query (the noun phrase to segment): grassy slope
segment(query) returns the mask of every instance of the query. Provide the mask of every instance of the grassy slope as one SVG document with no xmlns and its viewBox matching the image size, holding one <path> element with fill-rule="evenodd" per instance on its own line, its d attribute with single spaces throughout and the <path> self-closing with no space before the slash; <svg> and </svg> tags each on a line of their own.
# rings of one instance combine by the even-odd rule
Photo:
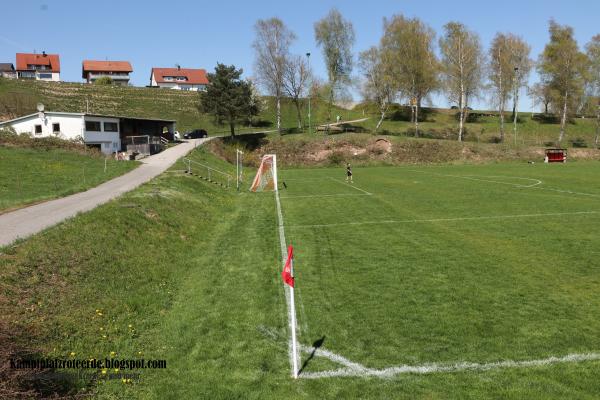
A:
<svg viewBox="0 0 600 400">
<path fill-rule="evenodd" d="M 532 113 L 519 113 L 519 119 L 517 137 L 517 144 L 529 146 L 544 146 L 546 142 L 556 142 L 559 135 L 560 127 L 559 123 L 545 123 L 532 119 Z M 424 116 L 425 120 L 420 123 L 420 130 L 426 134 L 441 135 L 444 130 L 457 130 L 457 121 L 455 117 L 456 110 L 428 109 L 428 113 Z M 500 137 L 500 130 L 499 117 L 491 116 L 484 116 L 471 123 L 466 124 L 467 133 L 465 140 L 472 141 L 489 142 L 495 137 Z M 593 147 L 595 137 L 596 125 L 595 120 L 577 118 L 567 125 L 567 135 L 562 145 L 570 147 L 570 140 L 582 138 L 589 147 Z M 407 115 L 395 118 L 393 110 L 384 121 L 380 130 L 390 134 L 403 135 L 415 125 L 404 119 Z M 370 120 L 363 123 L 357 124 L 373 131 L 379 119 L 379 115 L 370 107 L 366 107 L 366 115 L 371 116 Z M 507 113 L 505 123 L 506 141 L 510 146 L 514 144 L 513 126 L 511 118 L 511 113 Z"/>
<path fill-rule="evenodd" d="M 0 97 L 9 96 L 13 93 L 20 93 L 29 100 L 30 112 L 35 112 L 35 103 L 40 102 L 45 104 L 47 110 L 73 112 L 86 112 L 86 100 L 89 100 L 89 110 L 93 113 L 153 118 L 172 119 L 177 121 L 177 128 L 181 133 L 196 128 L 205 128 L 212 134 L 229 133 L 228 128 L 214 125 L 212 117 L 198 112 L 197 106 L 199 99 L 198 93 L 174 90 L 131 87 L 88 85 L 73 83 L 54 83 L 20 80 L 0 79 Z M 261 115 L 256 119 L 261 122 L 262 128 L 243 128 L 240 130 L 275 129 L 275 108 L 272 98 L 265 98 Z M 293 105 L 286 101 L 282 108 L 282 123 L 284 128 L 296 128 L 296 112 Z M 324 121 L 326 117 L 326 107 L 320 102 L 316 101 L 312 103 L 313 121 Z M 334 113 L 342 113 L 352 117 L 356 114 L 334 108 Z"/>
<path fill-rule="evenodd" d="M 385 380 L 357 378 L 291 381 L 286 350 L 286 313 L 279 273 L 281 267 L 273 195 L 228 191 L 194 177 L 167 173 L 129 194 L 4 251 L 0 258 L 2 291 L 0 309 L 19 336 L 13 339 L 36 344 L 51 356 L 108 357 L 112 350 L 120 357 L 167 359 L 168 370 L 142 370 L 142 381 L 128 385 L 113 381 L 95 387 L 98 398 L 174 399 L 179 398 L 512 398 L 592 398 L 599 392 L 598 362 L 528 369 L 413 376 Z M 507 357 L 526 358 L 598 349 L 598 265 L 595 257 L 597 216 L 485 222 L 448 223 L 342 228 L 293 229 L 290 225 L 333 222 L 583 210 L 596 207 L 596 199 L 415 173 L 401 168 L 355 169 L 356 184 L 376 194 L 372 197 L 304 199 L 282 199 L 288 236 L 298 248 L 300 340 L 306 345 L 325 335 L 324 347 L 373 367 L 432 361 L 492 361 Z M 541 166 L 497 165 L 475 170 L 473 166 L 423 169 L 428 172 L 467 175 L 535 176 L 553 186 L 589 192 L 599 169 L 593 164 L 576 163 L 565 166 Z M 361 193 L 327 178 L 339 178 L 340 170 L 282 170 L 290 188 L 281 196 Z M 311 371 L 333 367 L 317 358 L 308 365 Z M 200 151 L 191 157 L 220 163 Z"/>
<path fill-rule="evenodd" d="M 69 151 L 57 149 L 49 150 L 0 146 L 0 211 L 40 201 L 64 196 L 89 189 L 103 182 L 125 173 L 136 167 L 137 162 L 118 162 L 113 159 L 108 159 L 106 165 L 108 169 L 104 172 L 105 162 L 104 157 L 96 156 L 88 156 Z"/>
</svg>

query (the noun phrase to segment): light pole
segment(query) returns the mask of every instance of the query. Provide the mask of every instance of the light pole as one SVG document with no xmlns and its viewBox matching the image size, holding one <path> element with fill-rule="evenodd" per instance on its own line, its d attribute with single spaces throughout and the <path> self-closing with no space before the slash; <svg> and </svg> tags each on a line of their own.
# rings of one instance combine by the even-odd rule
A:
<svg viewBox="0 0 600 400">
<path fill-rule="evenodd" d="M 516 146 L 517 142 L 517 127 L 518 105 L 518 100 L 519 78 L 518 76 L 519 72 L 519 67 L 515 67 L 514 69 L 515 73 L 514 77 L 515 81 L 514 88 L 514 143 Z"/>
<path fill-rule="evenodd" d="M 309 84 L 308 97 L 308 117 L 309 131 L 307 132 L 311 133 L 312 129 L 311 124 L 311 88 Z M 311 53 L 307 52 L 306 54 L 307 58 L 307 65 L 309 71 L 310 69 L 310 57 Z"/>
</svg>

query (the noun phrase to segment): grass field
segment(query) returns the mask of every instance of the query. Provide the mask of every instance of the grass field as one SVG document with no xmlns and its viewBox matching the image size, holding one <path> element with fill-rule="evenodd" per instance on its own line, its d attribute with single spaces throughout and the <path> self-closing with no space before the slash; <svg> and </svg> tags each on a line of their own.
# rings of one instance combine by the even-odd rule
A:
<svg viewBox="0 0 600 400">
<path fill-rule="evenodd" d="M 103 182 L 128 172 L 136 166 L 138 162 L 118 162 L 113 159 L 106 159 L 106 172 L 104 157 L 96 156 L 89 156 L 69 151 L 57 149 L 47 150 L 0 146 L 0 211 L 10 209 L 37 202 L 64 196 L 92 188 Z"/>
<path fill-rule="evenodd" d="M 490 398 L 595 398 L 600 391 L 600 362 L 596 360 L 514 368 L 467 369 L 453 372 L 403 373 L 399 366 L 444 368 L 459 363 L 519 362 L 599 352 L 600 268 L 597 231 L 600 214 L 597 163 L 580 162 L 563 165 L 492 164 L 480 166 L 396 167 L 355 168 L 355 184 L 345 184 L 343 169 L 279 170 L 288 187 L 280 192 L 286 238 L 296 249 L 297 299 L 300 343 L 308 348 L 316 342 L 320 350 L 302 355 L 302 378 L 294 382 L 289 375 L 287 307 L 280 277 L 281 253 L 274 193 L 239 193 L 181 173 L 182 164 L 123 197 L 6 249 L 0 254 L 0 310 L 14 346 L 27 344 L 52 357 L 102 357 L 167 359 L 167 370 L 141 370 L 141 378 L 130 384 L 103 380 L 84 389 L 101 399 L 260 398 L 388 398 L 467 399 Z M 234 168 L 199 149 L 190 157 L 232 172 Z M 318 374 L 329 371 L 348 376 L 321 378 Z M 361 364 L 350 369 L 339 360 Z"/>
</svg>

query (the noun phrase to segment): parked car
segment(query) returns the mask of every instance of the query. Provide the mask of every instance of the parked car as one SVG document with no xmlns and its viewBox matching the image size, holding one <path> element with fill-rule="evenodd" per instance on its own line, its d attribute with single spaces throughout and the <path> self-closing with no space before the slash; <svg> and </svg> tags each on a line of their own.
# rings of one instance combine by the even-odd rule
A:
<svg viewBox="0 0 600 400">
<path fill-rule="evenodd" d="M 207 131 L 203 129 L 195 129 L 195 130 L 185 133 L 184 136 L 185 139 L 191 139 L 204 138 L 208 136 L 207 133 Z"/>
</svg>

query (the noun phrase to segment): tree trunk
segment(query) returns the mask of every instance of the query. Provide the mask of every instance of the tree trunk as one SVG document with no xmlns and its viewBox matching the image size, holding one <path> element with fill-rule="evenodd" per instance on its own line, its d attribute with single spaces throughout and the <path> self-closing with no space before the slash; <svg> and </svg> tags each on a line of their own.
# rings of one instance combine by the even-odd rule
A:
<svg viewBox="0 0 600 400">
<path fill-rule="evenodd" d="M 299 99 L 295 99 L 294 103 L 295 103 L 296 108 L 297 112 L 297 115 L 298 129 L 301 130 L 303 129 L 303 124 L 302 117 L 301 108 L 300 104 Z"/>
<path fill-rule="evenodd" d="M 419 132 L 418 113 L 419 109 L 418 107 L 418 103 L 415 103 L 414 112 L 415 110 L 415 119 L 414 123 L 415 127 L 415 137 L 419 137 Z"/>
<path fill-rule="evenodd" d="M 375 133 L 379 129 L 382 124 L 383 121 L 386 113 L 385 110 L 383 111 L 381 111 L 381 117 L 377 124 L 375 128 Z"/>
<path fill-rule="evenodd" d="M 544 114 L 545 113 L 547 116 L 548 112 L 549 102 L 544 102 L 545 110 Z"/>
<path fill-rule="evenodd" d="M 229 123 L 230 127 L 230 133 L 233 138 L 235 135 L 235 124 L 232 122 Z"/>
<path fill-rule="evenodd" d="M 505 122 L 504 109 L 504 105 L 502 105 L 500 111 L 500 142 L 504 142 L 505 134 Z"/>
<path fill-rule="evenodd" d="M 600 106 L 598 106 L 598 110 L 596 113 L 596 137 L 594 140 L 594 144 L 597 148 L 598 146 L 598 142 L 600 139 Z"/>
<path fill-rule="evenodd" d="M 568 92 L 565 93 L 562 115 L 561 120 L 560 134 L 559 137 L 558 142 L 561 143 L 564 138 L 565 132 L 566 123 L 567 115 L 568 95 Z"/>
<path fill-rule="evenodd" d="M 277 129 L 280 136 L 282 134 L 281 125 L 281 97 L 278 93 L 276 101 L 277 105 Z"/>
<path fill-rule="evenodd" d="M 465 103 L 465 98 L 464 94 L 463 85 L 461 81 L 461 91 L 459 105 L 460 110 L 459 119 L 459 126 L 458 141 L 462 143 L 463 129 L 464 125 Z"/>
</svg>

